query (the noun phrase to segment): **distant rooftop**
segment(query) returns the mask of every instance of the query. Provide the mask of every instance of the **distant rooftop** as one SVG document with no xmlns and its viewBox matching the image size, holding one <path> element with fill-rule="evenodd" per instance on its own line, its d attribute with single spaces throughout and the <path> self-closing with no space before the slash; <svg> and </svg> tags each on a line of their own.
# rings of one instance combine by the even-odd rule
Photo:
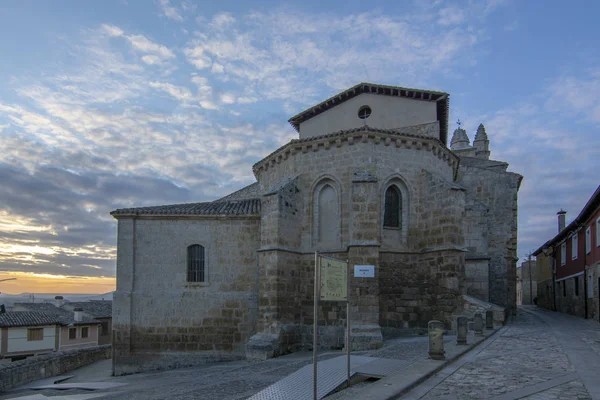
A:
<svg viewBox="0 0 600 400">
<path fill-rule="evenodd" d="M 13 311 L 0 314 L 0 327 L 15 327 L 30 326 L 53 325 L 61 324 L 60 318 L 55 315 L 50 315 L 43 312 L 33 311 Z"/>
</svg>

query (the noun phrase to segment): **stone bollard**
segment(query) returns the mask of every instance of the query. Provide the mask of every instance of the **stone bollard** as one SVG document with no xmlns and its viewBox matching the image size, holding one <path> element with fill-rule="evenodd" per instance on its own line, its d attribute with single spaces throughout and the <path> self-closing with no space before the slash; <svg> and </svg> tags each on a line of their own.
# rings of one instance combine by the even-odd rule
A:
<svg viewBox="0 0 600 400">
<path fill-rule="evenodd" d="M 468 333 L 467 318 L 462 316 L 457 318 L 457 345 L 466 345 L 467 343 L 467 331 Z"/>
<path fill-rule="evenodd" d="M 435 320 L 433 320 L 428 323 L 429 345 L 429 358 L 435 360 L 445 360 L 445 354 L 443 340 L 444 327 L 442 322 Z"/>
<path fill-rule="evenodd" d="M 495 329 L 494 328 L 494 313 L 492 310 L 488 310 L 487 312 L 486 310 L 486 329 L 491 330 Z"/>
<path fill-rule="evenodd" d="M 483 336 L 483 318 L 481 314 L 476 314 L 475 313 L 473 326 L 475 333 L 476 336 Z"/>
</svg>

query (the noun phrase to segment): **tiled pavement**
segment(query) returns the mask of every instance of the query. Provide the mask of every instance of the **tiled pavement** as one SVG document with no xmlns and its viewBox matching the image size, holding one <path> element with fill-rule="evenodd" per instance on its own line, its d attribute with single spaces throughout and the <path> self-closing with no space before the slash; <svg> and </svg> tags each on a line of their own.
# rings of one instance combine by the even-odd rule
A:
<svg viewBox="0 0 600 400">
<path fill-rule="evenodd" d="M 478 347 L 404 395 L 401 399 L 490 399 L 505 400 L 520 399 L 600 399 L 600 381 L 597 377 L 600 370 L 600 323 L 532 308 L 521 309 L 513 322 Z M 300 353 L 261 362 L 242 361 L 209 365 L 202 367 L 139 374 L 121 377 L 106 377 L 105 382 L 127 383 L 123 387 L 93 392 L 102 395 L 101 399 L 221 399 L 240 400 L 245 399 L 311 362 L 310 353 Z M 403 375 L 419 370 L 418 366 L 427 362 L 427 337 L 387 340 L 383 349 L 355 354 L 375 357 L 400 359 L 407 363 Z M 388 384 L 383 381 L 359 384 L 329 397 L 333 400 L 342 399 L 381 399 L 394 398 L 388 390 L 378 390 Z M 65 391 L 49 390 L 34 392 L 42 398 L 84 399 L 89 392 L 71 388 Z M 465 349 L 454 344 L 454 338 L 448 337 L 446 343 L 447 358 L 451 358 Z M 19 391 L 0 395 L 0 400 L 33 395 L 32 391 Z M 340 356 L 339 352 L 321 353 L 322 359 Z M 470 334 L 469 342 L 473 343 L 475 338 Z"/>
<path fill-rule="evenodd" d="M 102 399 L 110 400 L 123 399 L 141 399 L 145 400 L 164 399 L 217 399 L 240 400 L 245 399 L 312 362 L 311 352 L 293 354 L 261 362 L 243 361 L 216 364 L 200 367 L 145 373 L 120 377 L 106 377 L 105 382 L 125 383 L 128 385 L 109 390 L 100 391 L 105 394 Z M 427 359 L 428 342 L 426 336 L 387 340 L 382 348 L 378 350 L 352 353 L 358 355 L 402 360 L 408 369 L 416 362 Z M 88 391 L 78 389 L 63 390 L 44 390 L 35 393 L 59 400 L 64 396 L 89 393 Z M 446 337 L 446 353 L 450 357 L 465 349 L 456 345 L 454 337 Z M 12 399 L 27 395 L 32 395 L 32 391 L 17 391 L 10 394 L 0 395 L 1 400 Z M 320 360 L 340 356 L 342 352 L 320 352 Z M 72 380 L 81 382 L 86 381 L 85 376 L 79 377 L 76 371 L 69 373 L 77 376 Z M 476 341 L 471 333 L 469 337 L 470 344 Z M 98 380 L 97 373 L 94 373 L 93 380 Z"/>
<path fill-rule="evenodd" d="M 493 338 L 489 344 L 481 351 L 475 350 L 465 357 L 467 361 L 443 378 L 433 377 L 400 398 L 405 399 L 491 399 L 502 400 L 527 399 L 600 399 L 600 379 L 597 378 L 600 365 L 600 323 L 542 310 L 532 307 L 521 309 L 513 322 L 505 331 Z"/>
</svg>

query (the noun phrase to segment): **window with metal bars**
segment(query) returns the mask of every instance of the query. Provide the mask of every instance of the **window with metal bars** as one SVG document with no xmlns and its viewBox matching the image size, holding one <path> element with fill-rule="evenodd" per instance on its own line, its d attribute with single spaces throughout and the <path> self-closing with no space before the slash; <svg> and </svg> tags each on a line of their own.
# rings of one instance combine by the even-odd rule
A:
<svg viewBox="0 0 600 400">
<path fill-rule="evenodd" d="M 392 185 L 386 190 L 385 194 L 384 217 L 384 222 L 383 226 L 387 228 L 401 228 L 401 214 L 402 210 L 401 203 L 401 194 L 399 190 L 396 186 Z"/>
<path fill-rule="evenodd" d="M 203 246 L 195 244 L 188 247 L 187 252 L 187 282 L 205 282 L 205 250 Z"/>
</svg>

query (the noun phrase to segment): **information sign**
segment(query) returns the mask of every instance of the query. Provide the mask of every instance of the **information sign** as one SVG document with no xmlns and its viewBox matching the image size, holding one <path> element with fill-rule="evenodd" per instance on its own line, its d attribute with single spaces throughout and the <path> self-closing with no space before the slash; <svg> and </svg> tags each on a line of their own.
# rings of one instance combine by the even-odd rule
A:
<svg viewBox="0 0 600 400">
<path fill-rule="evenodd" d="M 321 283 L 320 290 L 320 300 L 325 301 L 347 301 L 347 276 L 348 264 L 345 262 L 324 257 L 320 257 L 319 263 L 320 265 Z"/>
</svg>

